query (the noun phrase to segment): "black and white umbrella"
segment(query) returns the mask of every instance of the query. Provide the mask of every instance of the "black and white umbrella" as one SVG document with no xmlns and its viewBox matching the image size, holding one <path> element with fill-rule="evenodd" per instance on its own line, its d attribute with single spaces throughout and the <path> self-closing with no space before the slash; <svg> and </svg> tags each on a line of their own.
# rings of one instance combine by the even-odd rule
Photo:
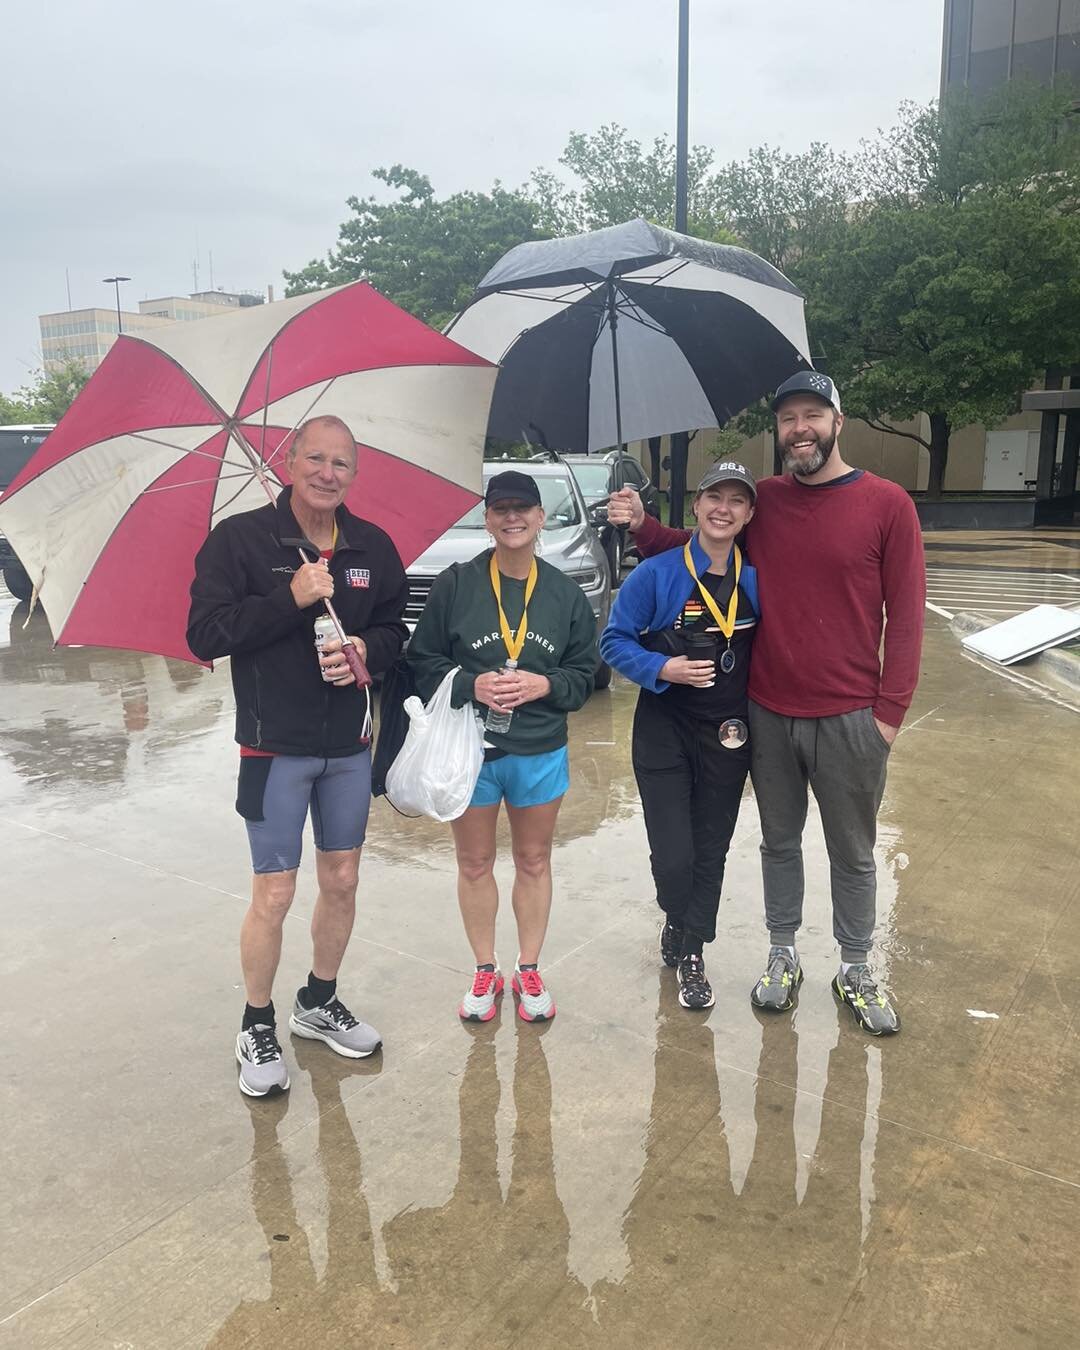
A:
<svg viewBox="0 0 1080 1350">
<path fill-rule="evenodd" d="M 810 363 L 802 294 L 776 269 L 747 250 L 697 239 L 639 220 L 577 236 L 525 243 L 510 250 L 484 277 L 472 302 L 446 330 L 460 344 L 500 366 L 488 427 L 489 435 L 508 440 L 524 439 L 571 452 L 590 452 L 653 436 L 721 425 Z"/>
</svg>

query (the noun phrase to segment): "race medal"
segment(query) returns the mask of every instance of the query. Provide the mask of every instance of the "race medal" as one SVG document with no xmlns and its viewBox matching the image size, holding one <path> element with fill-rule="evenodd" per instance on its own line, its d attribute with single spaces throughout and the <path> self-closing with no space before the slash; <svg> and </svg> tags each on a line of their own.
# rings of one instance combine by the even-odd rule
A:
<svg viewBox="0 0 1080 1350">
<path fill-rule="evenodd" d="M 721 672 L 728 676 L 734 670 L 736 662 L 735 654 L 731 649 L 731 640 L 735 630 L 739 593 L 738 589 L 742 566 L 742 556 L 738 544 L 733 545 L 734 563 L 734 584 L 726 615 L 722 614 L 711 593 L 702 583 L 695 570 L 689 540 L 684 547 L 684 561 L 687 569 L 695 581 L 703 601 L 722 634 L 727 640 L 727 647 L 718 659 Z M 746 733 L 743 727 L 744 741 Z"/>
<path fill-rule="evenodd" d="M 741 749 L 748 742 L 748 730 L 744 722 L 738 719 L 729 719 L 720 726 L 718 733 L 719 740 L 722 747 L 729 750 Z"/>
</svg>

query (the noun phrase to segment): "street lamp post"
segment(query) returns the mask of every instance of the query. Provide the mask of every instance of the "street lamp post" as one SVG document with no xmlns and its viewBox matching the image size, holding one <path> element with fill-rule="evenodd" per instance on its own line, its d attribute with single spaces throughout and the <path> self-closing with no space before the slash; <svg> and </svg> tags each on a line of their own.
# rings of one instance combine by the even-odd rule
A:
<svg viewBox="0 0 1080 1350">
<path fill-rule="evenodd" d="M 689 0 L 679 0 L 678 23 L 677 112 L 675 203 L 674 218 L 674 229 L 684 234 L 687 228 L 688 170 L 688 73 L 689 51 Z"/>
<path fill-rule="evenodd" d="M 122 326 L 119 287 L 120 283 L 130 281 L 130 277 L 119 275 L 103 279 L 103 284 L 113 284 L 115 288 L 117 320 L 118 322 L 118 335 L 122 333 Z"/>
<path fill-rule="evenodd" d="M 676 170 L 674 216 L 674 227 L 677 232 L 686 233 L 688 204 L 688 75 L 689 53 L 689 0 L 678 0 L 677 124 L 676 137 Z M 670 437 L 669 518 L 669 525 L 682 528 L 688 456 L 689 438 L 687 432 L 679 432 Z"/>
</svg>

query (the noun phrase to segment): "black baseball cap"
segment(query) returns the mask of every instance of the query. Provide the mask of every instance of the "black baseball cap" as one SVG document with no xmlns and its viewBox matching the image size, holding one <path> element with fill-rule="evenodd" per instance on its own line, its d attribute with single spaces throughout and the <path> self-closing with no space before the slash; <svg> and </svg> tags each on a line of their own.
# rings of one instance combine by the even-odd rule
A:
<svg viewBox="0 0 1080 1350">
<path fill-rule="evenodd" d="M 754 477 L 746 467 L 735 461 L 724 461 L 712 465 L 705 473 L 700 481 L 696 490 L 698 494 L 722 482 L 739 482 L 748 489 L 752 502 L 756 502 L 756 483 Z"/>
<path fill-rule="evenodd" d="M 771 407 L 774 414 L 783 400 L 791 395 L 801 393 L 814 395 L 831 405 L 838 414 L 842 412 L 839 394 L 833 381 L 828 375 L 812 370 L 804 370 L 786 380 L 776 391 L 772 400 Z"/>
<path fill-rule="evenodd" d="M 487 481 L 484 498 L 485 505 L 490 506 L 497 502 L 509 500 L 525 502 L 532 506 L 541 506 L 541 496 L 535 480 L 527 474 L 514 470 L 508 470 L 491 476 Z"/>
</svg>

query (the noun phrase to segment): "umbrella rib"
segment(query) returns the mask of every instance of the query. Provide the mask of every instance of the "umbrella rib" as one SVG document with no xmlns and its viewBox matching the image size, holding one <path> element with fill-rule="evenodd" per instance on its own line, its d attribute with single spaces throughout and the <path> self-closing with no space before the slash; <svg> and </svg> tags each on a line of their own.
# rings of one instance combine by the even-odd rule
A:
<svg viewBox="0 0 1080 1350">
<path fill-rule="evenodd" d="M 501 290 L 491 293 L 543 303 L 566 306 L 577 303 L 576 297 L 579 293 L 587 296 L 594 294 L 599 287 L 582 283 L 556 296 L 548 296 L 526 291 L 512 290 Z"/>
<path fill-rule="evenodd" d="M 241 485 L 228 499 L 217 506 L 212 507 L 211 512 L 211 520 L 227 509 L 243 492 L 251 483 L 255 481 L 254 474 L 248 474 L 248 481 Z"/>
<path fill-rule="evenodd" d="M 174 450 L 183 455 L 193 455 L 237 468 L 248 468 L 245 462 L 228 460 L 224 455 L 210 454 L 196 447 L 189 448 L 178 445 L 160 438 L 149 436 L 143 433 L 127 433 L 134 439 Z"/>
<path fill-rule="evenodd" d="M 144 489 L 140 495 L 149 495 L 153 493 L 157 493 L 208 485 L 214 483 L 234 480 L 240 478 L 250 481 L 254 476 L 250 466 L 244 466 L 238 473 L 215 475 L 214 477 L 201 480 L 190 480 L 185 482 L 167 485 L 163 487 L 151 487 Z"/>
<path fill-rule="evenodd" d="M 325 386 L 316 396 L 286 434 L 281 440 L 269 460 L 264 460 L 265 466 L 269 468 L 285 443 L 296 430 L 307 418 L 320 399 L 324 397 L 338 377 L 333 375 L 328 381 Z"/>
<path fill-rule="evenodd" d="M 662 274 L 652 278 L 637 276 L 622 278 L 627 284 L 655 286 L 666 280 L 682 269 L 690 265 L 690 260 L 684 259 Z"/>
</svg>

